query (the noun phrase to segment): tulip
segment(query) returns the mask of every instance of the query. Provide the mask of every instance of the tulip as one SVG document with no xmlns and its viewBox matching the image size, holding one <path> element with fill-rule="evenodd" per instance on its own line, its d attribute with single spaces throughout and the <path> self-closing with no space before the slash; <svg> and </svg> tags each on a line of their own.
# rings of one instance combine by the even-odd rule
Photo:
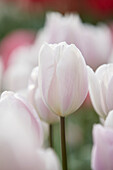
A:
<svg viewBox="0 0 113 170">
<path fill-rule="evenodd" d="M 112 170 L 113 168 L 113 160 L 112 162 L 113 154 L 113 130 L 112 128 L 104 127 L 100 126 L 102 125 L 95 125 L 93 128 L 93 138 L 94 144 L 92 152 L 92 170 Z"/>
<path fill-rule="evenodd" d="M 113 110 L 113 87 L 113 64 L 105 64 L 107 65 L 103 65 L 98 68 L 94 74 L 94 71 L 90 68 L 88 68 L 89 80 L 89 91 L 91 100 L 95 110 L 99 115 L 100 116 L 104 119 L 105 119 L 108 114 L 110 110 Z"/>
<path fill-rule="evenodd" d="M 63 117 L 72 113 L 78 109 L 82 104 L 86 97 L 88 92 L 88 79 L 86 65 L 83 57 L 81 53 L 75 45 L 68 45 L 64 42 L 57 44 L 53 44 L 53 45 L 45 43 L 42 47 L 40 51 L 39 58 L 39 87 L 41 90 L 44 99 L 48 106 L 58 115 Z"/>
<path fill-rule="evenodd" d="M 101 24 L 96 26 L 89 24 L 84 24 L 81 20 L 79 16 L 77 14 L 73 15 L 64 15 L 64 16 L 59 13 L 49 13 L 47 16 L 45 26 L 38 34 L 36 42 L 39 47 L 42 42 L 55 43 L 59 43 L 63 41 L 64 41 L 69 44 L 74 44 L 79 48 L 83 55 L 87 64 L 95 70 L 100 66 L 100 65 L 105 64 L 108 62 L 111 52 L 112 48 L 112 39 L 111 32 L 108 26 L 103 24 L 104 25 Z M 101 47 L 100 49 L 100 45 L 101 43 Z"/>
<path fill-rule="evenodd" d="M 86 97 L 88 92 L 88 79 L 86 65 L 83 57 L 81 53 L 76 46 L 72 44 L 70 45 L 69 45 L 64 42 L 57 44 L 49 44 L 45 43 L 42 47 L 39 54 L 39 75 L 38 80 L 39 84 L 39 88 L 41 91 L 42 96 L 45 102 L 51 110 L 55 113 L 60 116 L 61 130 L 61 135 L 62 157 L 62 166 L 63 170 L 67 170 L 68 169 L 67 164 L 66 145 L 65 140 L 65 119 L 64 117 L 72 113 L 78 109 L 82 104 Z"/>
<path fill-rule="evenodd" d="M 42 127 L 41 122 L 38 116 L 32 106 L 27 103 L 24 99 L 20 98 L 20 96 L 11 92 L 5 92 L 1 95 L 0 104 L 0 169 L 3 170 L 31 170 L 31 169 L 35 170 L 39 169 L 40 170 L 50 170 L 54 169 L 56 170 L 60 170 L 60 168 L 58 160 L 55 154 L 51 149 L 47 150 L 42 149 L 41 147 L 43 142 L 43 138 Z M 49 161 L 52 160 L 52 161 L 51 165 Z M 50 160 L 48 159 L 48 155 L 50 159 Z"/>
<path fill-rule="evenodd" d="M 40 118 L 44 121 L 50 124 L 51 124 L 58 121 L 58 119 L 59 121 L 58 116 L 55 115 L 48 107 L 44 102 L 41 96 L 41 93 L 38 86 L 38 67 L 37 67 L 35 68 L 34 68 L 31 74 L 30 80 L 29 82 L 28 91 L 29 101 L 32 103 L 36 110 L 39 115 Z"/>
</svg>

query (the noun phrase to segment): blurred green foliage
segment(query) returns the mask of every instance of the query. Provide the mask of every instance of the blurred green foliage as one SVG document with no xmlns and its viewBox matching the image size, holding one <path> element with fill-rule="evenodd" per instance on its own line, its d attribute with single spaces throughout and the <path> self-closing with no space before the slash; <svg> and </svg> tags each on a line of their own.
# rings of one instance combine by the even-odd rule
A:
<svg viewBox="0 0 113 170">
<path fill-rule="evenodd" d="M 0 40 L 9 33 L 13 31 L 13 30 L 22 29 L 33 30 L 37 32 L 37 30 L 41 28 L 42 27 L 43 27 L 45 19 L 45 13 L 39 13 L 35 14 L 31 13 L 32 14 L 28 13 L 27 13 L 16 8 L 17 7 L 9 6 L 0 6 Z"/>
</svg>

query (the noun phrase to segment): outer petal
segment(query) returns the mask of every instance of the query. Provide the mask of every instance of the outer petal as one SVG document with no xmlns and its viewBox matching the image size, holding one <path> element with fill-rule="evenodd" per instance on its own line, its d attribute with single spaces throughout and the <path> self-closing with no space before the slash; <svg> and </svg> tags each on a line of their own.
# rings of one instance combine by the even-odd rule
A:
<svg viewBox="0 0 113 170">
<path fill-rule="evenodd" d="M 100 87 L 99 82 L 93 71 L 89 66 L 88 68 L 88 73 L 89 77 L 88 75 L 89 79 L 89 90 L 90 96 L 93 106 L 96 111 L 100 116 L 104 117 L 104 112 L 101 105 L 101 100 Z"/>
<path fill-rule="evenodd" d="M 113 110 L 109 112 L 107 117 L 104 123 L 105 127 L 109 127 L 113 128 Z"/>
<path fill-rule="evenodd" d="M 95 125 L 93 131 L 94 144 L 93 148 L 92 157 L 92 169 L 95 170 L 109 170 L 107 169 L 112 170 L 113 168 L 113 160 L 112 162 L 113 154 L 113 130 L 108 128 L 105 128 L 100 125 Z"/>
<path fill-rule="evenodd" d="M 109 83 L 107 93 L 106 98 L 107 102 L 106 100 L 108 108 L 109 112 L 111 110 L 113 110 L 113 75 Z"/>
<path fill-rule="evenodd" d="M 56 115 L 49 109 L 47 105 L 43 100 L 41 96 L 41 93 L 38 86 L 38 67 L 34 68 L 31 74 L 31 75 L 28 88 L 28 93 L 29 101 L 32 103 L 36 110 L 42 120 L 47 122 L 48 123 L 54 123 L 58 121 L 59 120 L 57 115 Z"/>
<path fill-rule="evenodd" d="M 39 88 L 40 88 L 42 92 L 42 96 L 43 96 L 45 101 L 53 111 L 58 113 L 59 111 L 59 97 L 57 81 L 56 74 L 56 70 L 57 64 L 62 54 L 62 48 L 67 44 L 63 42 L 57 45 L 57 44 L 50 45 L 52 44 L 44 44 L 40 52 L 39 65 Z"/>
<path fill-rule="evenodd" d="M 28 98 L 30 102 L 30 104 L 31 102 L 34 107 L 35 107 L 35 96 L 34 98 L 36 90 L 38 86 L 38 67 L 35 67 L 32 71 L 30 77 L 28 87 Z"/>
<path fill-rule="evenodd" d="M 51 111 L 48 107 L 43 101 L 41 96 L 40 91 L 38 88 L 35 95 L 35 107 L 37 111 L 37 112 L 42 120 L 46 122 L 51 124 L 57 122 L 58 122 L 59 119 L 57 115 Z"/>
<path fill-rule="evenodd" d="M 71 46 L 67 46 L 63 51 L 62 57 L 57 65 L 56 76 L 57 76 L 58 84 L 59 96 L 61 97 L 59 98 L 60 104 L 60 111 L 62 115 L 63 116 L 64 116 L 77 110 L 83 102 L 85 99 L 88 92 L 88 78 L 87 74 L 86 65 L 82 55 L 78 49 L 73 45 L 69 45 Z"/>
<path fill-rule="evenodd" d="M 48 91 L 50 86 L 50 82 L 51 83 L 54 72 L 54 55 L 53 50 L 46 42 L 42 47 L 39 54 L 39 82 L 38 80 L 39 84 L 39 88 L 40 88 L 42 92 L 42 97 L 43 95 L 46 102 L 48 98 Z"/>
</svg>

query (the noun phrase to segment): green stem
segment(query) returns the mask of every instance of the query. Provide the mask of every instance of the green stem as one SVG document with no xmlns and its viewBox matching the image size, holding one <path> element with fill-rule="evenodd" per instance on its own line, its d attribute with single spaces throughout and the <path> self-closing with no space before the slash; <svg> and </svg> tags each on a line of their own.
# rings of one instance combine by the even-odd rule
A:
<svg viewBox="0 0 113 170">
<path fill-rule="evenodd" d="M 65 118 L 64 117 L 60 117 L 61 131 L 61 141 L 62 155 L 62 169 L 64 170 L 68 170 L 67 167 L 67 160 L 66 147 L 65 133 Z"/>
<path fill-rule="evenodd" d="M 49 128 L 49 135 L 50 137 L 49 136 L 50 143 L 50 147 L 53 148 L 53 127 L 50 123 Z"/>
</svg>

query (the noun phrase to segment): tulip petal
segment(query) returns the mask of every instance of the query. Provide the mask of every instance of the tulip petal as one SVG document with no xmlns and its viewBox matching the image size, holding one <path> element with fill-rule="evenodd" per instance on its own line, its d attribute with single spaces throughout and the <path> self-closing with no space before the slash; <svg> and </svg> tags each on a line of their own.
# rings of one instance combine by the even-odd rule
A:
<svg viewBox="0 0 113 170">
<path fill-rule="evenodd" d="M 42 47 L 40 51 L 39 58 L 39 82 L 38 80 L 39 84 L 39 88 L 41 89 L 42 95 L 42 97 L 43 95 L 45 99 L 47 102 L 48 96 L 48 91 L 50 86 L 50 82 L 51 83 L 54 72 L 54 55 L 53 51 L 50 46 L 46 43 L 42 46 Z"/>
<path fill-rule="evenodd" d="M 101 100 L 100 87 L 99 82 L 93 71 L 90 67 L 88 67 L 88 71 L 89 83 L 89 91 L 91 100 L 94 107 L 94 108 L 99 115 L 103 117 L 104 116 L 104 112 L 101 105 Z"/>
<path fill-rule="evenodd" d="M 113 110 L 113 75 L 108 85 L 108 88 L 106 98 L 108 108 L 109 112 L 111 110 Z"/>
<path fill-rule="evenodd" d="M 28 91 L 28 95 L 30 103 L 31 102 L 35 108 L 40 118 L 44 121 L 45 121 L 50 124 L 50 123 L 54 123 L 58 121 L 59 120 L 57 115 L 56 115 L 48 108 L 47 104 L 43 101 L 40 90 L 38 86 L 38 67 L 35 67 L 32 72 L 31 75 L 29 82 Z"/>
<path fill-rule="evenodd" d="M 104 123 L 104 126 L 107 127 L 113 128 L 113 111 L 110 111 L 108 114 L 108 115 Z"/>
<path fill-rule="evenodd" d="M 107 115 L 109 111 L 107 103 L 107 94 L 109 83 L 113 75 L 113 64 L 105 64 L 101 66 L 97 69 L 95 74 L 98 79 L 100 86 L 101 99 L 101 103 L 103 110 L 105 114 L 106 115 Z"/>
<path fill-rule="evenodd" d="M 96 75 L 100 83 L 100 88 L 101 86 L 100 90 L 101 96 L 101 101 L 102 107 L 105 113 L 106 116 L 110 110 L 109 109 L 108 103 L 109 101 L 108 96 L 109 84 L 112 78 L 113 74 L 113 64 L 106 64 L 108 65 L 103 65 L 98 68 L 96 72 Z"/>
<path fill-rule="evenodd" d="M 57 115 L 53 113 L 43 101 L 41 97 L 40 91 L 38 88 L 35 93 L 35 105 L 37 112 L 42 120 L 48 122 L 46 123 L 51 123 L 49 124 L 57 122 L 59 120 Z"/>
<path fill-rule="evenodd" d="M 73 112 L 78 109 L 83 102 L 87 94 L 88 90 L 87 72 L 85 63 L 82 55 L 78 49 L 73 45 L 71 45 L 64 49 L 64 50 L 61 58 L 57 66 L 56 74 L 57 76 L 58 83 L 58 87 L 60 98 L 60 109 L 63 117 L 64 116 Z"/>
</svg>

